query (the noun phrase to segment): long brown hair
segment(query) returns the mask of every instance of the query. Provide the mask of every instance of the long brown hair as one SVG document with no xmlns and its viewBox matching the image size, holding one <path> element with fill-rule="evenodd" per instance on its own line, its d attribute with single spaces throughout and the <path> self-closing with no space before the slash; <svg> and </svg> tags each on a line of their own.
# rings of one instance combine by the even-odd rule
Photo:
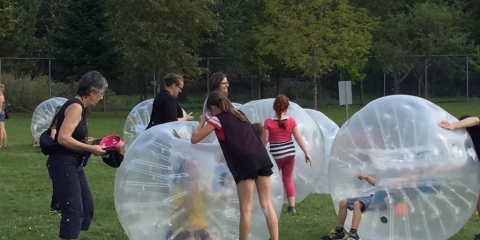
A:
<svg viewBox="0 0 480 240">
<path fill-rule="evenodd" d="M 217 90 L 220 86 L 222 81 L 226 78 L 226 74 L 225 74 L 222 72 L 216 72 L 211 75 L 209 81 L 209 90 L 207 94 L 207 95 L 212 92 Z"/>
<path fill-rule="evenodd" d="M 276 114 L 279 118 L 277 122 L 278 122 L 278 126 L 282 129 L 286 130 L 286 126 L 285 123 L 286 119 L 280 119 L 282 113 L 288 110 L 289 104 L 289 98 L 285 95 L 281 94 L 276 97 L 276 98 L 273 105 L 273 108 Z"/>
<path fill-rule="evenodd" d="M 242 113 L 235 109 L 235 108 L 227 97 L 222 92 L 218 91 L 212 91 L 208 97 L 207 100 L 207 108 L 210 108 L 210 106 L 216 106 L 223 112 L 229 113 L 234 115 L 240 120 L 244 122 L 249 122 L 249 121 Z"/>
</svg>

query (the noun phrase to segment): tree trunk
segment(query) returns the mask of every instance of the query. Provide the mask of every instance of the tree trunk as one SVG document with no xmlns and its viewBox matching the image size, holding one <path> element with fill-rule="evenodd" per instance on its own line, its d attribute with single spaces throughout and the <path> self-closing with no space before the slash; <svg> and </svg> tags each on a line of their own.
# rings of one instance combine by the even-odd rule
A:
<svg viewBox="0 0 480 240">
<path fill-rule="evenodd" d="M 419 76 L 417 80 L 418 80 L 418 97 L 421 97 L 422 94 L 421 87 L 423 84 L 422 80 L 425 73 L 426 72 L 421 72 L 423 73 Z"/>
<path fill-rule="evenodd" d="M 282 80 L 280 76 L 278 74 L 276 77 L 276 95 L 278 96 L 280 94 L 281 90 L 281 86 Z"/>
<path fill-rule="evenodd" d="M 262 88 L 261 85 L 261 81 L 259 78 L 258 83 L 258 99 L 261 99 L 261 92 Z"/>
<path fill-rule="evenodd" d="M 140 73 L 138 73 L 136 77 L 137 78 L 137 82 L 139 89 L 138 87 L 139 93 L 139 102 L 141 102 L 145 100 L 143 93 L 144 91 L 143 92 L 144 81 L 142 77 L 142 74 Z"/>
<path fill-rule="evenodd" d="M 149 82 L 146 78 L 145 74 L 143 72 L 141 75 L 143 80 L 142 81 L 143 88 L 142 90 L 143 98 L 144 100 L 148 99 L 148 92 L 147 94 L 148 86 L 148 82 Z"/>
<path fill-rule="evenodd" d="M 400 94 L 401 90 L 401 88 L 400 84 L 401 84 L 398 78 L 398 74 L 396 72 L 394 75 L 394 94 Z"/>
<path fill-rule="evenodd" d="M 361 107 L 365 106 L 364 91 L 363 81 L 364 83 L 363 79 L 360 84 L 360 103 Z"/>
</svg>

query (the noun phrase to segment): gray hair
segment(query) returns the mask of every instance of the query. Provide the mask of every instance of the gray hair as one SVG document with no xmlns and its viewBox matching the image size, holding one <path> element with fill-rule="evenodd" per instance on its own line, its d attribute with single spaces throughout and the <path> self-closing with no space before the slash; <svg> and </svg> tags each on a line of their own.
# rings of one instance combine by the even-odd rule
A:
<svg viewBox="0 0 480 240">
<path fill-rule="evenodd" d="M 77 91 L 77 95 L 84 97 L 88 96 L 92 93 L 97 93 L 104 89 L 108 88 L 108 83 L 104 76 L 98 72 L 96 71 L 91 71 L 82 76 L 78 84 Z"/>
</svg>

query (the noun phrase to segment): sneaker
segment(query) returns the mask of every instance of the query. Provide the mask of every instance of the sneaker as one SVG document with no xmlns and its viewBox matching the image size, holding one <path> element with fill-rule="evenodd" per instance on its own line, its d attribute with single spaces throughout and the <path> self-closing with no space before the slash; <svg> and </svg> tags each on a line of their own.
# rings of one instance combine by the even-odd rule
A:
<svg viewBox="0 0 480 240">
<path fill-rule="evenodd" d="M 472 240 L 480 240 L 480 233 L 478 233 L 474 235 L 474 239 Z"/>
<path fill-rule="evenodd" d="M 346 239 L 347 240 L 360 240 L 360 239 L 357 233 L 348 233 L 348 235 Z"/>
<path fill-rule="evenodd" d="M 296 214 L 297 212 L 296 207 L 292 206 L 289 206 L 287 212 L 289 213 Z"/>
<path fill-rule="evenodd" d="M 343 228 L 341 232 L 338 232 L 334 229 L 330 231 L 330 233 L 321 237 L 320 240 L 343 240 L 347 235 Z"/>
</svg>

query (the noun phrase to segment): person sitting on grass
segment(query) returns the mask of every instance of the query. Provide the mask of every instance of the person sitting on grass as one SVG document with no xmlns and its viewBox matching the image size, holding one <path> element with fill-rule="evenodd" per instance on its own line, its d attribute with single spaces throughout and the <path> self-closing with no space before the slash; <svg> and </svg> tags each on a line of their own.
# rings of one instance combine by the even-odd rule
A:
<svg viewBox="0 0 480 240">
<path fill-rule="evenodd" d="M 374 195 L 372 194 L 368 196 L 342 199 L 339 204 L 339 210 L 337 220 L 337 226 L 328 234 L 321 237 L 321 240 L 334 240 L 341 239 L 352 240 L 356 240 L 360 239 L 357 233 L 357 229 L 361 221 L 362 213 L 366 211 L 372 201 Z M 346 233 L 343 227 L 347 216 L 347 210 L 353 211 L 352 223 L 351 228 L 349 233 Z M 358 175 L 358 179 L 366 181 L 374 187 L 377 181 L 372 177 L 362 173 Z"/>
</svg>

